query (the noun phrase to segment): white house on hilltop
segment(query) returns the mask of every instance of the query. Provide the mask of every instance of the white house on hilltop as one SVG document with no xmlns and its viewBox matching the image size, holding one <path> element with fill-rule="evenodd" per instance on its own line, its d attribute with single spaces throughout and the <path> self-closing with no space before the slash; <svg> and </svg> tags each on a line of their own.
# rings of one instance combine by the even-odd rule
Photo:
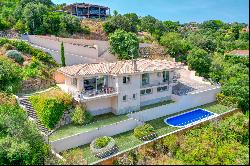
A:
<svg viewBox="0 0 250 166">
<path fill-rule="evenodd" d="M 195 72 L 187 70 L 182 64 L 165 60 L 154 60 L 138 59 L 136 60 L 119 61 L 111 63 L 83 64 L 63 67 L 58 69 L 55 78 L 60 88 L 67 93 L 71 93 L 77 101 L 86 103 L 87 108 L 93 115 L 97 115 L 112 112 L 118 115 L 127 113 L 138 110 L 143 106 L 163 101 L 172 99 L 173 95 L 182 95 L 192 91 L 208 89 L 214 86 L 204 80 L 200 77 L 195 76 Z"/>
</svg>

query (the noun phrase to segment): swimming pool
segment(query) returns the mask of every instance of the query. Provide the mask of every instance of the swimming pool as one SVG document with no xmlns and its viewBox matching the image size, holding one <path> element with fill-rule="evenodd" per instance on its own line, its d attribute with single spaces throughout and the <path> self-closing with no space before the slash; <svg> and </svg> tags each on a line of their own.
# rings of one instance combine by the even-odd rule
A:
<svg viewBox="0 0 250 166">
<path fill-rule="evenodd" d="M 185 113 L 168 118 L 165 119 L 164 122 L 169 125 L 175 127 L 183 127 L 199 122 L 203 120 L 205 120 L 216 114 L 211 112 L 204 109 L 199 108 Z"/>
</svg>

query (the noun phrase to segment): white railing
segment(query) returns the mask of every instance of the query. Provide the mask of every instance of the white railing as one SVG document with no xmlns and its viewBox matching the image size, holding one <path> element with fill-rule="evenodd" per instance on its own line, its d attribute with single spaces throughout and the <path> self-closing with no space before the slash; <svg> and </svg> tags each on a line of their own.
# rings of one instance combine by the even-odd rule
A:
<svg viewBox="0 0 250 166">
<path fill-rule="evenodd" d="M 164 82 L 159 83 L 161 82 L 158 83 L 150 84 L 145 85 L 141 85 L 141 89 L 150 88 L 159 86 L 168 85 L 169 85 L 170 82 L 168 81 Z"/>
</svg>

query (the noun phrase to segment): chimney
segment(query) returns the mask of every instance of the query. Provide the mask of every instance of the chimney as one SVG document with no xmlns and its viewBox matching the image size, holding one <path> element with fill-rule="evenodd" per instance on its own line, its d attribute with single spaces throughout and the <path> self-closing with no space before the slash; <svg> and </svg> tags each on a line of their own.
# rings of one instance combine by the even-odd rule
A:
<svg viewBox="0 0 250 166">
<path fill-rule="evenodd" d="M 134 71 L 137 71 L 137 66 L 136 59 L 132 59 L 132 66 Z"/>
</svg>

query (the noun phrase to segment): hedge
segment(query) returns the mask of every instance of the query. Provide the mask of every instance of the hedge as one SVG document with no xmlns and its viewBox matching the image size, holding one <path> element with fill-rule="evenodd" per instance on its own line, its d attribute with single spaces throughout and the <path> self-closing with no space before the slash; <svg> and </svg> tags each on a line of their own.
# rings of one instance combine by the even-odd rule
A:
<svg viewBox="0 0 250 166">
<path fill-rule="evenodd" d="M 72 98 L 69 94 L 65 93 L 58 89 L 55 89 L 39 94 L 34 95 L 29 98 L 34 108 L 39 119 L 47 128 L 52 129 L 53 129 L 56 124 L 58 123 L 62 116 L 64 112 L 72 103 Z"/>
</svg>

